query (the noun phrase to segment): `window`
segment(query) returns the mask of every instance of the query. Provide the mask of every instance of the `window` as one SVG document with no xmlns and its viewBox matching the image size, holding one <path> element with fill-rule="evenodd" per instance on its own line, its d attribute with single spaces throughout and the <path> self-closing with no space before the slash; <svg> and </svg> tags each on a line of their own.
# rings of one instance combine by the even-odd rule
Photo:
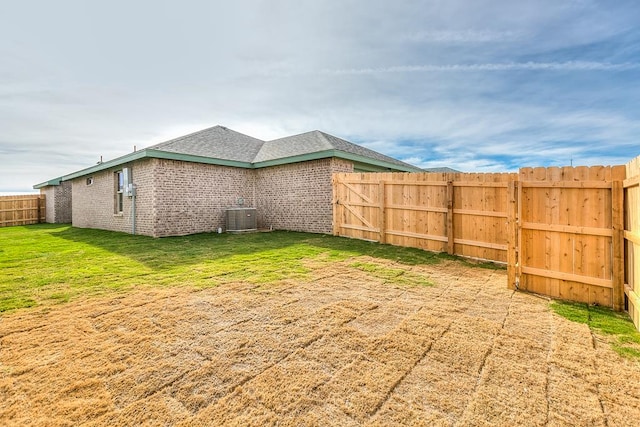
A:
<svg viewBox="0 0 640 427">
<path fill-rule="evenodd" d="M 89 186 L 93 184 L 94 180 L 94 178 L 92 177 L 88 177 L 86 180 L 86 185 Z"/>
<path fill-rule="evenodd" d="M 124 176 L 123 171 L 118 171 L 114 173 L 115 179 L 115 184 L 114 213 L 118 214 L 123 212 L 124 186 Z"/>
</svg>

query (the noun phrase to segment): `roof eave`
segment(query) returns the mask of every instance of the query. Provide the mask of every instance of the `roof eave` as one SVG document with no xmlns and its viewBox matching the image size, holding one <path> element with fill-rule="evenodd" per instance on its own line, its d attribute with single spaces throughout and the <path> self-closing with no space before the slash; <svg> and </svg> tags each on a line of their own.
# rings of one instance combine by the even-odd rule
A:
<svg viewBox="0 0 640 427">
<path fill-rule="evenodd" d="M 97 165 L 63 176 L 59 180 L 65 181 L 88 175 L 122 165 L 130 162 L 147 158 L 153 158 L 191 162 L 218 165 L 245 168 L 252 168 L 251 163 L 238 161 L 220 159 L 165 151 L 150 149 L 144 149 L 109 161 L 103 162 Z"/>
<path fill-rule="evenodd" d="M 147 157 L 171 160 L 176 160 L 190 162 L 209 164 L 215 165 L 236 167 L 243 168 L 253 168 L 252 163 L 242 161 L 219 159 L 210 157 L 170 152 L 160 150 L 146 149 L 148 153 Z"/>
<path fill-rule="evenodd" d="M 263 161 L 253 163 L 253 168 L 262 168 L 274 166 L 283 165 L 302 162 L 306 161 L 322 159 L 327 158 L 334 157 L 333 152 L 336 150 L 325 150 L 323 151 L 315 152 L 292 156 Z"/>
<path fill-rule="evenodd" d="M 316 152 L 259 162 L 252 164 L 256 168 L 260 168 L 288 164 L 334 157 L 352 161 L 367 165 L 372 165 L 387 170 L 407 172 L 420 172 L 419 168 L 408 165 L 406 166 L 380 160 L 339 150 L 331 149 Z"/>
<path fill-rule="evenodd" d="M 37 184 L 33 185 L 32 189 L 40 189 L 49 186 L 56 186 L 61 184 L 62 178 L 60 177 L 54 179 Z"/>
<path fill-rule="evenodd" d="M 359 163 L 373 165 L 385 169 L 394 171 L 409 172 L 420 172 L 421 169 L 408 164 L 406 165 L 398 164 L 382 160 L 374 159 L 369 157 L 337 150 L 333 150 L 337 153 L 335 156 L 336 157 L 354 161 Z"/>
<path fill-rule="evenodd" d="M 115 159 L 99 163 L 91 167 L 83 169 L 79 171 L 61 177 L 61 181 L 66 181 L 80 177 L 88 175 L 108 169 L 127 163 L 147 157 L 147 150 L 140 150 Z"/>
<path fill-rule="evenodd" d="M 182 161 L 215 165 L 251 169 L 282 165 L 301 162 L 335 157 L 360 163 L 366 165 L 372 165 L 386 170 L 408 172 L 419 172 L 420 169 L 409 165 L 405 166 L 364 156 L 333 149 L 275 159 L 254 163 L 221 159 L 150 149 L 143 149 L 109 161 L 103 162 L 88 168 L 38 184 L 34 185 L 33 189 L 38 189 L 52 185 L 60 185 L 61 181 L 66 181 L 116 167 L 130 162 L 147 158 L 153 158 Z"/>
</svg>

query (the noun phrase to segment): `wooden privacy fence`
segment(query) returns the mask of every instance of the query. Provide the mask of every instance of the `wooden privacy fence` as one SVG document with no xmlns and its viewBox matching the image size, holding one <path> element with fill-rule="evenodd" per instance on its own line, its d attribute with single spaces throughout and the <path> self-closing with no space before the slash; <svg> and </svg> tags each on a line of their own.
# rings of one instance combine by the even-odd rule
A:
<svg viewBox="0 0 640 427">
<path fill-rule="evenodd" d="M 36 194 L 32 195 L 0 196 L 0 227 L 32 224 L 45 222 L 45 196 Z"/>
<path fill-rule="evenodd" d="M 343 173 L 334 175 L 334 234 L 403 246 L 407 246 L 477 258 L 507 262 L 507 231 L 505 225 L 507 218 L 509 182 L 516 178 L 516 174 L 468 174 L 420 173 L 411 174 L 397 173 Z"/>
<path fill-rule="evenodd" d="M 634 251 L 640 250 L 640 156 L 628 165 L 608 167 L 523 168 L 516 174 L 412 173 L 349 173 L 333 174 L 334 234 L 349 237 L 454 254 L 469 257 L 506 263 L 508 267 L 508 286 L 560 298 L 608 306 L 618 310 L 628 307 L 636 326 L 640 326 L 640 256 L 634 257 Z"/>
</svg>

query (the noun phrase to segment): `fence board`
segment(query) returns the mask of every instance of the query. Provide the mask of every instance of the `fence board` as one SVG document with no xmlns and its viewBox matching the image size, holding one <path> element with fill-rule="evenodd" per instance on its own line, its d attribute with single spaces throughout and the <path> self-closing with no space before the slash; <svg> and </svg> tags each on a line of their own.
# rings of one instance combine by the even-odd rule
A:
<svg viewBox="0 0 640 427">
<path fill-rule="evenodd" d="M 44 195 L 35 194 L 33 195 L 0 196 L 0 227 L 35 224 L 45 221 L 46 208 L 45 197 Z"/>
<path fill-rule="evenodd" d="M 636 327 L 640 330 L 640 155 L 626 164 L 626 178 L 623 183 L 624 201 L 624 225 L 625 273 L 624 277 L 625 287 L 625 293 L 627 304 L 627 309 Z"/>
<path fill-rule="evenodd" d="M 623 181 L 625 173 L 624 169 L 618 171 L 618 176 L 612 176 L 613 181 L 612 192 L 612 205 L 611 203 L 613 232 L 612 239 L 612 252 L 613 256 L 612 263 L 613 295 L 613 306 L 614 310 L 619 311 L 623 310 L 625 298 L 624 291 L 624 198 Z"/>
<path fill-rule="evenodd" d="M 518 265 L 518 236 L 519 234 L 517 229 L 518 221 L 518 183 L 513 180 L 509 182 L 507 195 L 508 199 L 508 207 L 507 212 L 508 216 L 507 221 L 507 225 L 508 229 L 507 234 L 508 238 L 507 257 L 507 265 L 512 267 L 508 269 L 508 274 L 507 285 L 509 289 L 514 289 L 518 286 L 516 266 Z"/>
</svg>

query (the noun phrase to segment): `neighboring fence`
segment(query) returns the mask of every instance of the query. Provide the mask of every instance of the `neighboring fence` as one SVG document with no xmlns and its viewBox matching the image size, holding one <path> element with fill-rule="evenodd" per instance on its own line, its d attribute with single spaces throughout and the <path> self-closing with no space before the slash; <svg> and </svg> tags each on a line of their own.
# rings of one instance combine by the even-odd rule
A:
<svg viewBox="0 0 640 427">
<path fill-rule="evenodd" d="M 637 248 L 640 243 L 640 222 L 637 211 L 640 194 L 638 184 L 639 166 L 635 178 L 625 180 L 625 166 L 599 167 L 523 168 L 519 174 L 369 173 L 334 174 L 334 234 L 344 236 L 449 253 L 468 257 L 508 263 L 508 286 L 560 298 L 608 306 L 620 311 L 624 308 L 625 234 L 628 248 Z M 635 259 L 630 270 L 627 253 L 627 276 L 631 278 L 626 292 L 634 310 L 640 308 L 638 297 L 640 293 L 640 256 Z M 636 198 L 627 200 L 627 217 L 633 216 L 635 222 L 628 222 L 626 233 L 624 227 L 624 186 L 628 195 Z"/>
<path fill-rule="evenodd" d="M 627 297 L 628 307 L 628 311 L 637 328 L 640 329 L 640 157 L 637 157 L 626 165 L 626 178 L 624 182 L 625 226 L 624 232 L 625 246 L 625 293 Z"/>
<path fill-rule="evenodd" d="M 0 227 L 32 224 L 45 222 L 46 206 L 44 195 L 35 194 L 35 195 L 0 196 Z"/>
</svg>

